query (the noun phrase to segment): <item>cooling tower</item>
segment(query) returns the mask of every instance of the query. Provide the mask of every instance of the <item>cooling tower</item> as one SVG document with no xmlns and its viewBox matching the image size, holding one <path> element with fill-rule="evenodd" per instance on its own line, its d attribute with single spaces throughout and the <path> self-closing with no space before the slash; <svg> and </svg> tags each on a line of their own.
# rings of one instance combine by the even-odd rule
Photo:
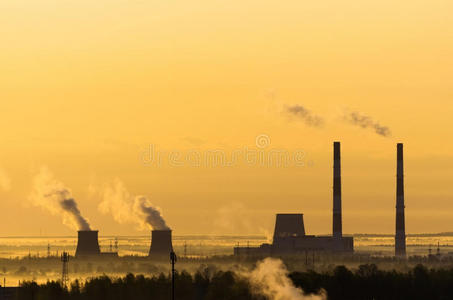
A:
<svg viewBox="0 0 453 300">
<path fill-rule="evenodd" d="M 333 160 L 334 158 L 333 179 L 333 237 L 336 239 L 342 239 L 342 210 L 341 187 L 341 175 L 340 152 L 340 142 L 334 142 L 334 153 Z"/>
<path fill-rule="evenodd" d="M 85 256 L 89 256 L 98 255 L 100 254 L 100 250 L 98 240 L 98 231 L 93 231 L 89 230 L 91 231 L 78 231 L 78 241 L 75 255 L 76 257 Z"/>
<path fill-rule="evenodd" d="M 305 236 L 305 231 L 303 218 L 303 214 L 276 214 L 276 220 L 273 240 L 273 244 L 278 244 L 279 239 L 283 239 L 289 237 L 301 237 Z"/>
<path fill-rule="evenodd" d="M 172 246 L 172 231 L 170 230 L 153 230 L 151 233 L 151 245 L 149 253 L 150 258 L 151 257 L 156 257 L 169 258 L 170 256 L 170 251 L 171 253 L 173 249 Z"/>
<path fill-rule="evenodd" d="M 405 217 L 404 188 L 404 184 L 403 151 L 403 144 L 398 142 L 397 147 L 397 179 L 396 202 L 396 223 L 395 246 L 395 255 L 401 257 L 406 257 L 406 246 L 405 223 Z"/>
</svg>

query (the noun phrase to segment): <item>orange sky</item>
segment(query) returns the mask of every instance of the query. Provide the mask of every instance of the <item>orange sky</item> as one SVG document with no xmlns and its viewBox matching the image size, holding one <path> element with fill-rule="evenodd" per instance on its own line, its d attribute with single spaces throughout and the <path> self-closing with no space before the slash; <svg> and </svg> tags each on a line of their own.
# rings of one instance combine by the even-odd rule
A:
<svg viewBox="0 0 453 300">
<path fill-rule="evenodd" d="M 344 232 L 394 232 L 396 142 L 405 142 L 406 208 L 406 226 L 409 233 L 453 231 L 453 143 L 451 137 L 453 105 L 453 25 L 451 1 L 324 1 L 320 2 L 282 1 L 106 1 L 6 0 L 0 2 L 0 138 L 0 235 L 75 234 L 72 229 L 63 225 L 60 218 L 32 205 L 29 200 L 33 177 L 42 166 L 47 166 L 72 192 L 83 214 L 101 234 L 146 234 L 133 223 L 118 224 L 111 215 L 100 213 L 101 191 L 119 178 L 131 195 L 146 195 L 159 207 L 176 234 L 217 233 L 226 234 L 263 233 L 272 232 L 275 212 L 304 212 L 307 234 L 329 233 L 331 229 L 332 141 L 342 141 L 343 209 Z M 278 149 L 292 154 L 304 150 L 304 167 L 249 164 L 241 157 L 230 166 L 194 166 L 185 160 L 181 167 L 166 162 L 156 165 L 142 160 L 150 144 L 166 158 L 171 151 L 184 158 L 189 153 L 207 154 L 218 149 L 228 156 L 235 151 L 260 150 L 267 152 Z M 371 128 L 363 129 L 343 121 L 344 113 L 357 111 L 390 128 L 392 137 L 380 137 Z M 312 127 L 284 111 L 291 105 L 301 105 L 324 120 L 324 127 Z M 270 138 L 270 145 L 257 149 L 255 139 L 261 134 Z"/>
</svg>

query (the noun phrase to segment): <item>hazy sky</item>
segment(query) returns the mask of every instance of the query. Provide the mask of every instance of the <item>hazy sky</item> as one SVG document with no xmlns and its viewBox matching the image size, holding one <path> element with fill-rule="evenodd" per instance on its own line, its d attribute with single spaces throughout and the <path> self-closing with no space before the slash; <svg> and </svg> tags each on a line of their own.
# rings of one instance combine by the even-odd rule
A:
<svg viewBox="0 0 453 300">
<path fill-rule="evenodd" d="M 178 234 L 214 233 L 235 234 L 272 232 L 275 212 L 303 212 L 307 234 L 331 233 L 332 183 L 332 144 L 334 140 L 342 141 L 343 227 L 345 232 L 394 232 L 396 142 L 405 143 L 406 226 L 408 233 L 453 231 L 453 144 L 451 130 L 453 123 L 453 34 L 453 1 L 357 1 L 219 1 L 34 0 L 2 0 L 0 4 L 0 138 L 0 235 L 75 234 L 73 229 L 62 225 L 62 219 L 30 203 L 33 177 L 44 165 L 72 192 L 81 212 L 101 234 L 144 234 L 148 232 L 132 222 L 120 224 L 99 209 L 105 189 L 121 182 L 129 196 L 145 195 L 161 209 L 168 225 Z M 293 158 L 303 152 L 302 166 L 290 161 L 288 166 L 256 162 L 242 154 L 248 152 L 266 156 L 278 149 Z M 390 129 L 391 137 L 378 136 L 373 128 L 362 128 L 344 121 L 345 114 L 357 112 Z M 309 117 L 321 118 L 321 126 L 314 126 L 301 114 L 292 115 L 286 110 L 297 105 L 308 110 Z M 228 167 L 202 162 L 215 151 L 224 153 L 230 162 Z M 160 153 L 162 161 L 158 164 L 147 156 L 150 149 Z"/>
</svg>

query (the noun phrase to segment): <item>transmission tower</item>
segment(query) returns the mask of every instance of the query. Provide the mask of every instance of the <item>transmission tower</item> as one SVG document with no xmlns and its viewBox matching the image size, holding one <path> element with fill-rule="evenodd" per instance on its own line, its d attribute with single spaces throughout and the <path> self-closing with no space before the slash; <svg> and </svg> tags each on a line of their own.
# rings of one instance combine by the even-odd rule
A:
<svg viewBox="0 0 453 300">
<path fill-rule="evenodd" d="M 170 255 L 171 269 L 171 282 L 172 280 L 171 299 L 174 300 L 175 298 L 175 264 L 177 260 L 177 257 L 174 251 L 171 251 Z"/>
<path fill-rule="evenodd" d="M 68 271 L 69 255 L 67 252 L 63 252 L 62 256 L 61 254 L 62 268 L 62 281 L 63 287 L 67 288 L 68 280 L 69 282 Z"/>
</svg>

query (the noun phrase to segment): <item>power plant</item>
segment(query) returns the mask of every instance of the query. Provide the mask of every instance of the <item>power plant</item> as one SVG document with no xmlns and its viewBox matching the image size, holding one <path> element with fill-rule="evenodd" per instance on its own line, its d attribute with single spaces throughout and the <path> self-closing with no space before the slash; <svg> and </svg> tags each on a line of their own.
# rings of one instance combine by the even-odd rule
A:
<svg viewBox="0 0 453 300">
<path fill-rule="evenodd" d="M 395 256 L 403 258 L 406 256 L 406 245 L 405 222 L 405 214 L 404 191 L 404 177 L 403 154 L 403 144 L 398 142 L 397 147 L 397 179 L 396 186 L 397 184 L 396 193 L 396 221 L 395 244 Z"/>
<path fill-rule="evenodd" d="M 272 244 L 263 244 L 259 247 L 234 247 L 234 255 L 261 255 L 284 254 L 295 254 L 307 251 L 325 251 L 343 253 L 353 253 L 354 249 L 353 241 L 353 237 L 343 237 L 342 230 L 342 217 L 341 178 L 340 155 L 340 142 L 334 142 L 334 152 L 333 157 L 334 161 L 333 172 L 333 220 L 332 224 L 333 232 L 332 236 L 322 236 L 306 235 L 303 218 L 303 214 L 277 214 L 273 240 Z"/>
<path fill-rule="evenodd" d="M 76 257 L 91 256 L 100 255 L 100 249 L 98 239 L 98 231 L 88 230 L 80 230 L 82 231 L 78 231 L 78 239 L 76 251 L 75 255 Z"/>
<path fill-rule="evenodd" d="M 234 255 L 265 255 L 295 254 L 310 251 L 321 251 L 337 253 L 354 253 L 354 237 L 344 237 L 342 229 L 342 192 L 341 169 L 341 153 L 340 142 L 336 141 L 333 145 L 332 226 L 332 235 L 318 236 L 307 234 L 302 213 L 277 213 L 272 243 L 262 244 L 258 247 L 234 247 Z M 406 257 L 405 209 L 404 196 L 404 176 L 403 153 L 403 143 L 397 143 L 396 207 L 395 255 L 402 258 Z M 75 257 L 102 256 L 106 257 L 117 256 L 118 252 L 109 252 L 101 253 L 98 240 L 98 231 L 90 230 L 79 230 L 78 239 Z M 172 230 L 168 229 L 151 230 L 151 242 L 148 257 L 157 259 L 168 258 L 173 251 L 172 238 Z"/>
<path fill-rule="evenodd" d="M 75 257 L 91 257 L 95 256 L 102 257 L 117 257 L 119 253 L 110 251 L 111 252 L 101 252 L 100 249 L 98 239 L 98 231 L 88 230 L 90 231 L 78 231 L 78 239 Z M 172 230 L 152 230 L 151 235 L 151 243 L 148 257 L 155 258 L 168 258 L 170 254 L 173 250 L 172 241 Z"/>
<path fill-rule="evenodd" d="M 98 239 L 98 231 L 90 230 L 79 230 L 78 233 L 78 239 L 77 246 L 75 254 L 75 257 L 85 258 L 88 257 L 95 257 L 93 256 L 105 258 L 110 257 L 117 257 L 119 252 L 112 252 L 114 251 L 106 252 L 101 252 Z"/>
<path fill-rule="evenodd" d="M 166 258 L 170 257 L 170 253 L 173 251 L 172 240 L 172 230 L 153 230 L 151 233 L 151 244 L 149 252 L 149 257 L 154 258 Z"/>
</svg>

